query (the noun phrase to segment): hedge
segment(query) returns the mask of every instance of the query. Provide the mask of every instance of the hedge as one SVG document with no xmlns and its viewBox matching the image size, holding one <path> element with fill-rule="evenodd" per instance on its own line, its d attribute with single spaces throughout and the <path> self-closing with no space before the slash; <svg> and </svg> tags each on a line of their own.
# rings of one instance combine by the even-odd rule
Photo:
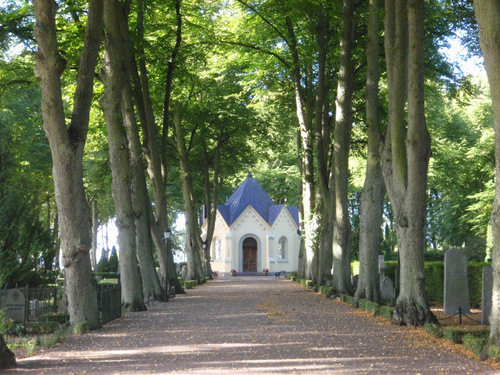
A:
<svg viewBox="0 0 500 375">
<path fill-rule="evenodd" d="M 439 302 L 443 302 L 444 296 L 444 261 L 431 261 L 425 263 L 426 288 L 429 301 Z M 471 307 L 479 307 L 481 303 L 482 275 L 482 268 L 485 266 L 491 266 L 491 263 L 470 261 L 468 264 L 468 278 L 470 303 Z M 385 275 L 394 281 L 395 280 L 397 265 L 397 261 L 385 261 Z"/>
</svg>

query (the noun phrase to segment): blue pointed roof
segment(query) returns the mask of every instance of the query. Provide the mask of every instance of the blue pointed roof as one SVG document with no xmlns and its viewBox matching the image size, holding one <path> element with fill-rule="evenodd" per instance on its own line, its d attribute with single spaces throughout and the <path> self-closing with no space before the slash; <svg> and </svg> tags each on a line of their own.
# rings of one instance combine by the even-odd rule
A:
<svg viewBox="0 0 500 375">
<path fill-rule="evenodd" d="M 219 205 L 218 209 L 228 226 L 231 226 L 248 206 L 252 206 L 263 219 L 271 226 L 285 206 L 281 205 L 276 205 L 267 193 L 257 181 L 252 176 L 250 172 L 246 178 L 234 192 L 224 205 Z M 298 226 L 298 207 L 289 207 L 289 211 Z"/>
</svg>

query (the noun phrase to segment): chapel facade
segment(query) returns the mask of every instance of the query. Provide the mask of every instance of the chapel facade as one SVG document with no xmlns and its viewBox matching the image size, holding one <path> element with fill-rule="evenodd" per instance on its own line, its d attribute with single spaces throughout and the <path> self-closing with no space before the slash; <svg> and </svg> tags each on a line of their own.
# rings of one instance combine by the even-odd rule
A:
<svg viewBox="0 0 500 375">
<path fill-rule="evenodd" d="M 280 271 L 291 272 L 297 270 L 300 241 L 298 208 L 275 204 L 265 190 L 249 173 L 247 177 L 234 192 L 224 205 L 218 205 L 213 240 L 210 247 L 211 254 L 211 266 L 212 270 L 226 275 L 232 270 L 245 274 L 257 273 L 267 269 L 271 273 Z M 204 235 L 207 223 L 205 221 L 202 226 L 202 239 L 205 240 Z"/>
</svg>

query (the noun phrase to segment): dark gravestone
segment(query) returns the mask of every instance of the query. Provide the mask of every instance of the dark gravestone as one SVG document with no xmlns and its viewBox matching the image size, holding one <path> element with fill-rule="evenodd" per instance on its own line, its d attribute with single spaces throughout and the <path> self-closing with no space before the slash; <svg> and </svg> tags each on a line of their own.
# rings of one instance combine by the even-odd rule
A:
<svg viewBox="0 0 500 375">
<path fill-rule="evenodd" d="M 444 278 L 444 307 L 443 309 L 445 314 L 456 314 L 460 308 L 462 313 L 470 313 L 468 278 L 467 275 L 467 261 L 466 257 L 460 249 L 456 248 L 452 248 L 445 253 Z"/>
<path fill-rule="evenodd" d="M 493 276 L 492 267 L 484 266 L 482 272 L 482 311 L 481 324 L 489 324 L 490 315 L 492 306 L 492 296 L 493 280 Z"/>
</svg>

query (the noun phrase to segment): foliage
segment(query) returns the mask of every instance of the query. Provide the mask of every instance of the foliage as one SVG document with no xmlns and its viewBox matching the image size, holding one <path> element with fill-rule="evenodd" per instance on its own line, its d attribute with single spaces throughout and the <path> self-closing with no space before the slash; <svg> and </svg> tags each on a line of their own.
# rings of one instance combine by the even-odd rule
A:
<svg viewBox="0 0 500 375">
<path fill-rule="evenodd" d="M 482 273 L 483 267 L 492 265 L 490 263 L 480 262 L 468 262 L 467 272 L 468 274 L 469 296 L 470 302 L 471 307 L 477 308 L 481 306 L 482 296 Z"/>
<path fill-rule="evenodd" d="M 425 262 L 425 276 L 426 288 L 427 294 L 429 301 L 438 301 L 442 302 L 444 295 L 444 262 L 441 261 L 437 262 Z"/>
<path fill-rule="evenodd" d="M 374 302 L 364 299 L 360 299 L 359 302 L 359 308 L 360 308 L 375 315 L 379 315 L 380 313 L 380 305 Z"/>
<path fill-rule="evenodd" d="M 469 333 L 462 336 L 462 341 L 464 346 L 468 349 L 472 351 L 476 354 L 479 355 L 485 345 L 487 341 L 487 337 L 478 337 L 473 334 Z"/>
<path fill-rule="evenodd" d="M 451 328 L 447 328 L 443 329 L 443 337 L 453 342 L 458 344 L 461 343 L 464 332 L 461 330 L 459 330 Z"/>
<path fill-rule="evenodd" d="M 116 273 L 119 271 L 118 262 L 119 264 L 118 256 L 117 252 L 116 247 L 113 246 L 108 262 L 108 267 L 107 272 L 111 272 Z"/>
<path fill-rule="evenodd" d="M 425 323 L 424 325 L 424 329 L 426 333 L 433 336 L 437 338 L 441 338 L 443 335 L 443 331 L 441 327 L 440 326 L 433 323 Z"/>
<path fill-rule="evenodd" d="M 77 324 L 73 326 L 73 334 L 78 335 L 82 335 L 87 333 L 88 331 L 88 323 L 87 321 L 83 321 L 83 322 Z"/>
<path fill-rule="evenodd" d="M 492 359 L 494 361 L 498 363 L 500 362 L 500 346 L 494 345 L 490 345 L 488 348 L 488 357 Z"/>
<path fill-rule="evenodd" d="M 101 251 L 101 256 L 99 260 L 97 265 L 97 269 L 99 273 L 107 273 L 109 268 L 109 265 L 108 260 L 106 256 L 106 253 L 103 248 L 103 251 Z"/>
<path fill-rule="evenodd" d="M 379 307 L 381 308 L 380 309 L 379 314 L 388 321 L 390 321 L 392 320 L 393 312 L 393 307 L 384 305 Z"/>
</svg>

